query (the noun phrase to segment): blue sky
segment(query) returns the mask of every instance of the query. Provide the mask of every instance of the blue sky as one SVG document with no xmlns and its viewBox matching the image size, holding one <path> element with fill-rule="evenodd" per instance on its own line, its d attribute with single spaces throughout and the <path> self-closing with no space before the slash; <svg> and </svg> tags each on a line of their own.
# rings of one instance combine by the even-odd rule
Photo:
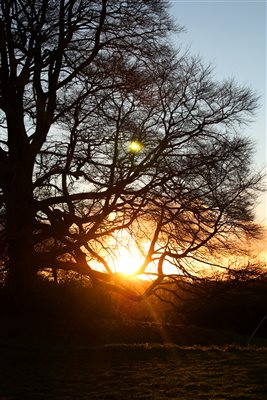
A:
<svg viewBox="0 0 267 400">
<path fill-rule="evenodd" d="M 176 22 L 185 27 L 186 32 L 175 36 L 175 44 L 184 48 L 189 48 L 191 53 L 200 56 L 205 63 L 211 63 L 215 68 L 215 78 L 219 80 L 233 78 L 239 83 L 250 87 L 261 97 L 260 102 L 261 106 L 257 113 L 255 120 L 250 126 L 244 129 L 244 133 L 252 138 L 255 142 L 255 164 L 259 169 L 267 165 L 266 126 L 266 1 L 260 0 L 249 1 L 239 0 L 233 1 L 229 0 L 223 1 L 217 0 L 207 1 L 201 0 L 191 1 L 170 0 L 170 12 Z M 257 209 L 257 216 L 260 222 L 266 222 L 266 197 L 262 196 L 260 204 Z"/>
</svg>

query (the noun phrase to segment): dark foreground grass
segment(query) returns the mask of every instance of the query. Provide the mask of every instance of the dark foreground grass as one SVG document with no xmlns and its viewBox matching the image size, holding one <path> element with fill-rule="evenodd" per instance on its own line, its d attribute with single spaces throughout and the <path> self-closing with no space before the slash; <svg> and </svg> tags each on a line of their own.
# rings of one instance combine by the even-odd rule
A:
<svg viewBox="0 0 267 400">
<path fill-rule="evenodd" d="M 164 323 L 157 319 L 147 320 L 125 318 L 128 314 L 120 311 L 115 314 L 103 295 L 86 291 L 78 292 L 71 287 L 48 287 L 41 286 L 37 296 L 29 303 L 10 303 L 0 290 L 0 400 L 87 400 L 91 399 L 122 400 L 132 399 L 155 400 L 177 399 L 182 400 L 221 400 L 226 399 L 239 400 L 267 400 L 267 341 L 256 336 L 251 341 L 259 347 L 246 347 L 250 334 L 254 329 L 254 325 L 243 335 L 232 332 L 202 328 L 195 326 Z"/>
<path fill-rule="evenodd" d="M 159 400 L 172 399 L 186 400 L 203 399 L 260 400 L 267 399 L 267 348 L 209 347 L 198 346 L 182 347 L 171 345 L 103 345 L 91 347 L 87 346 L 54 346 L 42 344 L 29 346 L 2 343 L 1 348 L 0 375 L 0 399 L 29 400 L 59 400 L 120 399 L 155 399 Z"/>
</svg>

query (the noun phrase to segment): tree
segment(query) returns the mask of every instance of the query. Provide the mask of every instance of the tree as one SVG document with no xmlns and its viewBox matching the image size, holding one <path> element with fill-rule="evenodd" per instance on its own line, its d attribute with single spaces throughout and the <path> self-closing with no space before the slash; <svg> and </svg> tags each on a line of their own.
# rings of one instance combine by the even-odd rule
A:
<svg viewBox="0 0 267 400">
<path fill-rule="evenodd" d="M 251 172 L 251 142 L 237 133 L 237 128 L 246 123 L 256 108 L 257 99 L 251 91 L 230 81 L 214 83 L 210 68 L 203 66 L 200 60 L 174 52 L 167 40 L 174 27 L 168 15 L 166 1 L 52 0 L 1 0 L 0 29 L 0 52 L 1 56 L 0 87 L 2 117 L 0 163 L 2 242 L 8 276 L 7 283 L 14 290 L 23 292 L 31 287 L 38 270 L 53 269 L 55 278 L 57 270 L 70 270 L 89 277 L 92 283 L 116 290 L 134 299 L 139 299 L 152 293 L 165 279 L 164 267 L 168 261 L 178 269 L 170 278 L 178 281 L 180 276 L 196 279 L 200 272 L 200 265 L 213 264 L 217 254 L 229 250 L 234 238 L 258 234 L 258 228 L 253 222 L 253 204 L 261 177 Z M 138 245 L 145 258 L 137 273 L 145 274 L 151 265 L 156 276 L 143 295 L 139 295 L 127 288 L 110 266 L 110 260 L 126 233 Z M 103 266 L 101 272 L 96 266 L 96 261 Z"/>
</svg>

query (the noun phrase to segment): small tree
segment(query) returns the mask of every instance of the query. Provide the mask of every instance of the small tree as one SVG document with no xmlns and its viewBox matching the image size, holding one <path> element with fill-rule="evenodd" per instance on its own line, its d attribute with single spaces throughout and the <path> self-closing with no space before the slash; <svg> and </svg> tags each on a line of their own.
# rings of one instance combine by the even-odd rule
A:
<svg viewBox="0 0 267 400">
<path fill-rule="evenodd" d="M 174 53 L 167 41 L 167 36 L 174 28 L 166 11 L 166 1 L 115 1 L 111 0 L 11 1 L 1 0 L 0 23 L 0 51 L 1 57 L 0 86 L 2 118 L 0 163 L 2 237 L 7 253 L 8 284 L 14 289 L 25 290 L 31 286 L 38 271 L 45 269 L 74 271 L 89 277 L 92 282 L 120 292 L 134 299 L 149 295 L 165 278 L 164 264 L 171 263 L 178 271 L 171 278 L 176 281 L 182 275 L 194 280 L 200 273 L 199 265 L 212 264 L 217 255 L 229 250 L 234 238 L 242 239 L 243 235 L 256 235 L 259 231 L 253 220 L 252 209 L 261 177 L 251 174 L 251 142 L 238 134 L 238 129 L 255 111 L 257 100 L 252 92 L 229 81 L 221 83 L 213 82 L 210 69 L 203 66 L 199 60 Z M 110 265 L 110 259 L 122 240 L 119 232 L 127 232 L 143 254 L 143 262 L 137 273 L 148 273 L 151 263 L 156 278 L 142 295 L 136 294 L 122 283 Z M 97 268 L 96 261 L 102 265 L 102 272 Z"/>
</svg>

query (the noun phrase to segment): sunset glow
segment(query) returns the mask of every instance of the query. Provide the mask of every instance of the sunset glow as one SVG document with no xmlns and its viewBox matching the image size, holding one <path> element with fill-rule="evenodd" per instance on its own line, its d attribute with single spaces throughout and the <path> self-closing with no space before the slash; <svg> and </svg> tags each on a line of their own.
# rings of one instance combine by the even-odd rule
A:
<svg viewBox="0 0 267 400">
<path fill-rule="evenodd" d="M 114 261 L 114 267 L 116 272 L 118 272 L 122 273 L 126 275 L 134 275 L 137 271 L 140 266 L 142 261 L 141 262 L 142 257 L 137 248 L 132 247 L 134 248 L 129 249 L 122 247 L 118 250 L 118 253 L 115 260 Z"/>
<path fill-rule="evenodd" d="M 114 271 L 126 275 L 126 276 L 135 275 L 144 262 L 145 255 L 149 249 L 150 243 L 146 243 L 142 245 L 142 247 L 144 254 L 142 255 L 137 246 L 127 233 L 124 232 L 124 242 L 116 251 L 112 260 L 112 263 L 114 267 Z M 149 263 L 143 275 L 136 275 L 141 279 L 152 279 L 156 277 L 157 273 L 157 261 Z M 168 275 L 177 273 L 177 268 L 166 260 L 163 266 L 163 270 L 164 274 Z"/>
</svg>

